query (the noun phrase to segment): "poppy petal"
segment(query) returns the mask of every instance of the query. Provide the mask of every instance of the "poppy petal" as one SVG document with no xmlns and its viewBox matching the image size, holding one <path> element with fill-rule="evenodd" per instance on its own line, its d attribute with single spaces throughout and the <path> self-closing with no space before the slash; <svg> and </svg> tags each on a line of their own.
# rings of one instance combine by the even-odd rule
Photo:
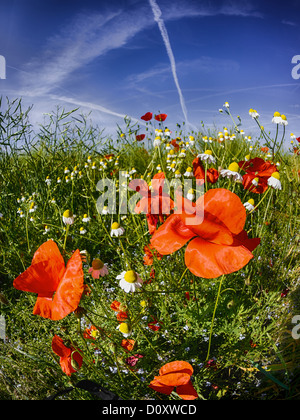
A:
<svg viewBox="0 0 300 420">
<path fill-rule="evenodd" d="M 61 357 L 66 357 L 70 355 L 71 353 L 71 349 L 64 345 L 63 339 L 60 337 L 56 335 L 54 335 L 51 346 L 54 353 Z"/>
<path fill-rule="evenodd" d="M 171 373 L 165 374 L 161 376 L 156 376 L 155 379 L 163 385 L 171 386 L 175 386 L 184 385 L 188 383 L 190 379 L 190 373 L 176 372 L 175 373 Z"/>
<path fill-rule="evenodd" d="M 204 278 L 216 278 L 224 274 L 229 274 L 237 271 L 243 267 L 253 258 L 253 254 L 245 247 L 241 245 L 233 246 L 216 244 L 206 241 L 201 238 L 195 238 L 187 246 L 185 254 L 185 264 L 194 275 Z"/>
<path fill-rule="evenodd" d="M 193 400 L 198 398 L 198 395 L 191 381 L 190 380 L 187 384 L 179 386 L 177 386 L 176 391 L 179 396 L 184 400 Z"/>
<path fill-rule="evenodd" d="M 173 214 L 169 216 L 162 226 L 160 226 L 153 236 L 151 240 L 151 244 L 159 253 L 163 255 L 167 255 L 172 253 L 176 251 L 185 245 L 189 240 L 195 236 L 195 235 L 190 229 L 186 227 L 181 219 L 180 215 Z"/>
<path fill-rule="evenodd" d="M 170 373 L 178 372 L 187 373 L 190 375 L 194 374 L 193 373 L 193 369 L 191 365 L 187 362 L 183 361 L 175 361 L 166 364 L 160 368 L 159 373 L 160 375 L 164 375 Z"/>
<path fill-rule="evenodd" d="M 65 270 L 65 263 L 55 242 L 50 240 L 40 246 L 34 255 L 31 266 L 14 280 L 13 285 L 16 289 L 36 293 L 47 293 L 55 291 L 59 282 L 62 277 Z"/>
<path fill-rule="evenodd" d="M 151 381 L 149 387 L 154 390 L 161 393 L 168 395 L 170 395 L 174 388 L 173 386 L 169 386 L 161 384 L 158 380 L 155 379 Z"/>
<path fill-rule="evenodd" d="M 82 267 L 82 262 L 79 250 L 76 250 L 70 259 L 67 264 L 66 270 L 62 280 L 59 284 L 56 292 L 53 299 L 52 317 L 50 318 L 53 320 L 58 320 L 63 318 L 67 315 L 72 312 L 78 307 L 84 287 L 83 283 L 84 277 Z"/>
<path fill-rule="evenodd" d="M 220 188 L 216 188 L 208 191 L 196 201 L 196 206 L 204 206 L 205 212 L 209 213 L 221 222 L 225 226 L 234 234 L 240 233 L 243 229 L 245 224 L 246 218 L 246 211 L 240 199 L 237 195 L 226 189 Z"/>
</svg>

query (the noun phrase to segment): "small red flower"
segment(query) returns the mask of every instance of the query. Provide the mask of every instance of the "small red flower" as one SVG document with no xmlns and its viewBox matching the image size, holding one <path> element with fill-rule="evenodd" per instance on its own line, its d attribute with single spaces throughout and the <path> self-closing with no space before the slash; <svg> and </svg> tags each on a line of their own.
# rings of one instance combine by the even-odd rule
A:
<svg viewBox="0 0 300 420">
<path fill-rule="evenodd" d="M 136 139 L 137 141 L 141 141 L 144 140 L 145 136 L 145 134 L 139 134 L 141 135 L 136 135 Z"/>
<path fill-rule="evenodd" d="M 129 339 L 123 339 L 121 343 L 121 345 L 125 350 L 125 351 L 129 352 L 133 349 L 135 344 L 135 340 Z"/>
<path fill-rule="evenodd" d="M 144 356 L 140 354 L 136 354 L 132 356 L 129 356 L 125 361 L 125 363 L 132 367 L 135 366 L 139 359 L 144 357 Z"/>
<path fill-rule="evenodd" d="M 158 122 L 162 122 L 166 120 L 167 116 L 167 114 L 157 114 L 159 115 L 155 115 L 155 120 L 160 121 Z"/>
<path fill-rule="evenodd" d="M 193 162 L 193 172 L 196 179 L 203 180 L 205 179 L 205 170 L 199 158 L 195 158 Z M 217 182 L 219 177 L 219 172 L 214 168 L 207 168 L 206 173 L 206 182 L 212 183 L 213 184 Z"/>
<path fill-rule="evenodd" d="M 261 158 L 256 157 L 247 161 L 241 161 L 238 163 L 240 168 L 246 172 L 243 176 L 243 187 L 251 192 L 259 194 L 263 193 L 267 190 L 268 186 L 267 182 L 269 177 L 275 172 L 277 172 L 277 166 Z"/>
<path fill-rule="evenodd" d="M 66 346 L 63 341 L 59 336 L 55 335 L 52 340 L 52 351 L 60 357 L 60 365 L 64 373 L 69 376 L 73 373 L 77 371 L 82 365 L 83 359 L 80 353 L 74 349 L 71 345 L 71 347 Z"/>
<path fill-rule="evenodd" d="M 152 119 L 152 115 L 154 115 L 150 112 L 148 112 L 142 116 L 141 119 L 145 121 L 150 121 Z"/>
<path fill-rule="evenodd" d="M 153 381 L 151 381 L 149 387 L 154 390 L 163 394 L 170 395 L 174 388 L 176 387 L 176 391 L 179 396 L 184 400 L 193 400 L 198 398 L 198 395 L 192 384 L 191 379 L 191 375 L 193 374 L 193 370 L 192 366 L 188 363 L 184 361 L 175 361 L 166 364 L 160 368 L 159 372 L 159 376 L 155 376 Z"/>
<path fill-rule="evenodd" d="M 158 331 L 161 327 L 163 325 L 162 322 L 158 321 L 155 317 L 151 315 L 151 318 L 154 320 L 148 323 L 148 328 L 149 328 L 153 331 Z"/>
<path fill-rule="evenodd" d="M 300 137 L 299 137 L 297 138 L 296 139 L 300 144 Z"/>
</svg>

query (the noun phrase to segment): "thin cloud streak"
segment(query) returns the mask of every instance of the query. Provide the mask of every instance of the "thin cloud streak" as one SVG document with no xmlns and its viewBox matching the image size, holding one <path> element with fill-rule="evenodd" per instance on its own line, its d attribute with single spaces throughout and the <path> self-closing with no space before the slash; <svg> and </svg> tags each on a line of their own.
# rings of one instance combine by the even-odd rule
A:
<svg viewBox="0 0 300 420">
<path fill-rule="evenodd" d="M 160 9 L 155 0 L 149 0 L 150 5 L 154 16 L 154 19 L 157 23 L 161 33 L 167 52 L 170 61 L 171 67 L 172 72 L 174 80 L 178 93 L 182 110 L 184 117 L 186 123 L 188 124 L 187 110 L 182 92 L 179 83 L 177 75 L 176 64 L 173 52 L 171 46 L 168 34 L 163 20 L 161 17 L 162 13 Z"/>
</svg>

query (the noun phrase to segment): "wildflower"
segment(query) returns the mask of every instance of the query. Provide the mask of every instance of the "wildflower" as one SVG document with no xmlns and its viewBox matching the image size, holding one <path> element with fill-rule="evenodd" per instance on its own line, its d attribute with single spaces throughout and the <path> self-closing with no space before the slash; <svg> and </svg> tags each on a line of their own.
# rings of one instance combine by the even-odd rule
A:
<svg viewBox="0 0 300 420">
<path fill-rule="evenodd" d="M 186 151 L 183 149 L 182 149 L 179 154 L 178 157 L 181 158 L 186 156 Z"/>
<path fill-rule="evenodd" d="M 181 174 L 180 170 L 176 170 L 175 173 L 175 178 L 181 178 Z"/>
<path fill-rule="evenodd" d="M 281 117 L 282 121 L 281 122 L 282 125 L 288 125 L 287 119 L 285 115 L 282 114 Z"/>
<path fill-rule="evenodd" d="M 100 332 L 98 328 L 93 325 L 91 325 L 91 327 L 85 329 L 84 334 L 83 332 L 83 337 L 86 339 L 90 339 L 94 340 L 98 338 L 100 336 Z"/>
<path fill-rule="evenodd" d="M 108 271 L 107 267 L 99 258 L 95 258 L 92 262 L 92 267 L 89 268 L 88 272 L 91 273 L 92 277 L 95 279 L 99 279 L 100 276 L 103 277 L 106 275 L 108 275 Z"/>
<path fill-rule="evenodd" d="M 81 234 L 79 235 L 84 235 L 87 231 L 84 227 L 80 227 L 79 233 Z"/>
<path fill-rule="evenodd" d="M 280 180 L 280 176 L 279 172 L 274 172 L 268 180 L 267 182 L 268 186 L 271 186 L 272 188 L 281 190 L 282 189 Z"/>
<path fill-rule="evenodd" d="M 144 356 L 140 354 L 136 354 L 132 356 L 129 356 L 125 361 L 125 363 L 132 367 L 135 366 L 139 359 L 144 357 Z"/>
<path fill-rule="evenodd" d="M 150 121 L 152 119 L 152 115 L 154 115 L 150 112 L 148 112 L 142 116 L 141 119 L 145 121 Z"/>
<path fill-rule="evenodd" d="M 117 328 L 123 335 L 126 338 L 131 335 L 132 331 L 132 329 L 129 323 L 123 322 L 117 326 Z"/>
<path fill-rule="evenodd" d="M 37 207 L 34 202 L 31 202 L 29 209 L 29 213 L 33 213 L 36 209 Z"/>
<path fill-rule="evenodd" d="M 209 182 L 213 184 L 216 183 L 219 177 L 219 172 L 214 168 L 209 168 L 205 171 L 205 170 L 199 158 L 195 158 L 193 162 L 193 169 L 194 175 L 197 180 L 204 180 L 205 178 L 205 173 L 206 171 L 206 182 Z"/>
<path fill-rule="evenodd" d="M 71 210 L 67 210 L 63 213 L 63 217 L 62 218 L 64 223 L 68 225 L 70 225 L 74 223 L 74 216 Z"/>
<path fill-rule="evenodd" d="M 123 339 L 121 343 L 121 345 L 125 350 L 125 351 L 129 352 L 133 349 L 135 344 L 135 340 L 129 339 Z"/>
<path fill-rule="evenodd" d="M 55 242 L 50 240 L 40 246 L 35 253 L 30 267 L 14 280 L 13 285 L 16 289 L 24 291 L 38 294 L 35 306 L 34 305 L 33 314 L 54 320 L 58 320 L 63 318 L 76 309 L 80 301 L 83 290 L 83 277 L 82 262 L 79 250 L 75 251 L 65 267 L 64 260 Z"/>
<path fill-rule="evenodd" d="M 68 183 L 70 182 L 70 180 L 69 176 L 66 176 L 65 178 L 65 182 Z"/>
<path fill-rule="evenodd" d="M 229 165 L 228 169 L 223 169 L 220 171 L 220 175 L 224 177 L 226 176 L 228 178 L 232 178 L 236 181 L 238 182 L 242 182 L 243 180 L 243 178 L 238 171 L 239 171 L 239 167 L 238 163 L 234 162 Z"/>
<path fill-rule="evenodd" d="M 193 136 L 189 136 L 189 141 L 190 145 L 194 145 L 195 143 L 195 138 Z"/>
<path fill-rule="evenodd" d="M 137 203 L 133 211 L 138 214 L 142 213 L 146 214 L 149 231 L 151 235 L 155 232 L 158 220 L 163 220 L 163 215 L 169 215 L 172 208 L 174 208 L 174 202 L 167 193 L 163 192 L 165 174 L 161 172 L 154 175 L 151 184 L 151 190 L 145 180 L 134 180 L 129 183 L 129 188 L 138 191 L 142 196 L 141 200 Z"/>
<path fill-rule="evenodd" d="M 212 155 L 212 151 L 211 150 L 207 150 L 203 153 L 202 154 L 198 154 L 198 156 L 197 156 L 200 160 L 205 161 L 208 163 L 213 163 L 214 165 L 216 161 L 215 159 Z"/>
<path fill-rule="evenodd" d="M 45 235 L 46 234 L 50 231 L 50 228 L 46 225 L 45 225 L 43 234 Z"/>
<path fill-rule="evenodd" d="M 202 210 L 201 213 L 194 214 L 190 211 L 170 215 L 165 222 L 154 234 L 150 242 L 153 247 L 162 255 L 169 255 L 183 247 L 189 241 L 185 251 L 185 263 L 188 269 L 196 276 L 206 278 L 214 278 L 237 271 L 246 265 L 253 257 L 252 251 L 260 244 L 260 238 L 249 239 L 244 228 L 246 217 L 246 210 L 238 196 L 224 188 L 211 189 L 201 196 L 192 207 Z"/>
<path fill-rule="evenodd" d="M 143 258 L 144 264 L 145 265 L 152 265 L 154 261 L 154 257 L 160 260 L 162 259 L 162 255 L 161 255 L 154 249 L 153 248 L 151 244 L 144 246 L 144 252 L 145 254 Z"/>
<path fill-rule="evenodd" d="M 102 214 L 105 215 L 109 213 L 108 206 L 104 206 L 102 210 Z"/>
<path fill-rule="evenodd" d="M 154 140 L 153 145 L 155 147 L 159 147 L 161 143 L 161 138 L 158 136 L 156 136 Z"/>
<path fill-rule="evenodd" d="M 60 357 L 60 365 L 62 370 L 66 375 L 71 376 L 71 374 L 77 371 L 82 365 L 83 359 L 81 355 L 75 348 L 66 346 L 64 343 L 63 339 L 56 335 L 52 338 L 52 351 Z"/>
<path fill-rule="evenodd" d="M 125 230 L 118 222 L 114 222 L 111 226 L 111 230 L 110 234 L 112 238 L 114 236 L 118 237 L 122 235 L 125 231 Z"/>
<path fill-rule="evenodd" d="M 239 161 L 239 167 L 246 172 L 243 176 L 243 184 L 244 188 L 254 193 L 260 194 L 266 191 L 268 187 L 268 178 L 275 172 L 277 172 L 277 166 L 261 158 L 256 157 L 247 161 Z"/>
<path fill-rule="evenodd" d="M 194 176 L 193 171 L 194 170 L 190 167 L 189 166 L 186 170 L 186 172 L 184 174 L 185 177 L 192 177 Z"/>
<path fill-rule="evenodd" d="M 192 366 L 188 363 L 184 361 L 175 361 L 166 364 L 160 368 L 159 372 L 159 376 L 155 376 L 154 379 L 150 383 L 149 387 L 154 390 L 163 394 L 170 395 L 176 386 L 176 392 L 182 399 L 187 400 L 193 400 L 199 397 L 192 384 L 191 379 L 191 375 L 193 374 L 193 370 Z"/>
<path fill-rule="evenodd" d="M 128 271 L 124 271 L 119 275 L 116 277 L 119 281 L 119 285 L 123 291 L 124 290 L 127 293 L 131 292 L 135 292 L 138 288 L 141 288 L 143 282 L 138 273 L 137 274 L 134 270 L 130 270 Z"/>
<path fill-rule="evenodd" d="M 157 331 L 161 328 L 162 324 L 162 322 L 158 321 L 154 316 L 150 315 L 152 319 L 152 321 L 147 324 L 149 329 L 151 329 L 153 331 Z"/>
<path fill-rule="evenodd" d="M 167 114 L 157 114 L 159 115 L 155 115 L 155 120 L 160 121 L 158 122 L 162 122 L 166 120 L 167 116 Z"/>
<path fill-rule="evenodd" d="M 194 191 L 195 190 L 192 189 L 188 190 L 187 197 L 187 199 L 192 200 L 190 201 L 194 200 L 195 196 Z"/>
<path fill-rule="evenodd" d="M 145 134 L 139 134 L 141 135 L 136 135 L 136 141 L 140 141 L 144 140 L 145 136 Z"/>
<path fill-rule="evenodd" d="M 87 223 L 92 219 L 86 214 L 84 214 L 82 221 L 85 223 Z"/>
<path fill-rule="evenodd" d="M 259 115 L 257 111 L 253 109 L 250 109 L 249 111 L 249 115 L 254 119 L 259 117 Z"/>
<path fill-rule="evenodd" d="M 249 211 L 253 211 L 255 207 L 254 206 L 254 201 L 253 199 L 249 199 L 248 201 L 244 203 L 244 207 Z"/>
<path fill-rule="evenodd" d="M 226 108 L 229 109 L 229 107 L 230 107 L 228 102 L 226 102 L 222 105 Z"/>
<path fill-rule="evenodd" d="M 45 182 L 49 187 L 51 184 L 51 180 L 49 176 L 47 176 Z"/>
<path fill-rule="evenodd" d="M 57 183 L 61 183 L 61 178 L 59 176 L 57 179 Z"/>
</svg>

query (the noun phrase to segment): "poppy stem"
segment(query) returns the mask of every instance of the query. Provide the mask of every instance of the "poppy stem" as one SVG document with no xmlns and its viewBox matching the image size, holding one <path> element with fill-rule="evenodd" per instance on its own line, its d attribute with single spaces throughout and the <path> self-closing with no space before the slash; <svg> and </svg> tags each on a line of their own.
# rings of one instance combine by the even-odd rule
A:
<svg viewBox="0 0 300 420">
<path fill-rule="evenodd" d="M 217 310 L 218 303 L 221 293 L 222 283 L 225 276 L 223 275 L 220 280 L 217 297 L 216 300 L 212 318 L 210 331 L 208 349 L 206 358 L 206 362 L 208 360 L 210 353 L 211 345 L 214 320 L 215 320 L 216 308 Z"/>
</svg>

